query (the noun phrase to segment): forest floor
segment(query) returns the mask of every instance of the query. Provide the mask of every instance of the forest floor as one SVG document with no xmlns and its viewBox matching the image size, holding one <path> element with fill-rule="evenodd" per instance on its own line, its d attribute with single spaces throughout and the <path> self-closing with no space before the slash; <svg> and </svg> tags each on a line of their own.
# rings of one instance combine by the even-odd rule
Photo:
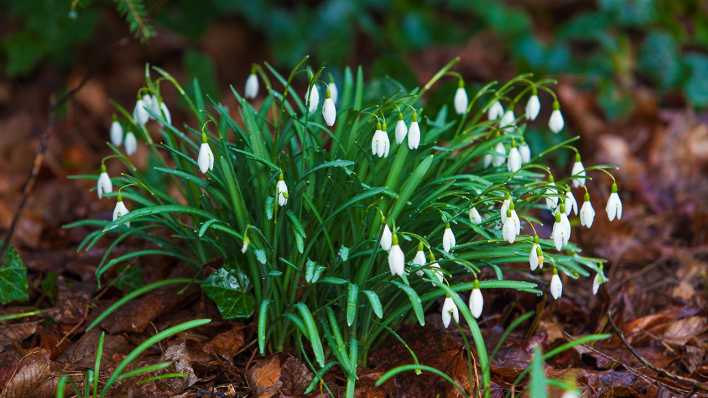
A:
<svg viewBox="0 0 708 398">
<path fill-rule="evenodd" d="M 578 90 L 572 77 L 561 78 L 559 93 L 568 121 L 582 137 L 584 162 L 614 163 L 621 167 L 617 173 L 626 210 L 621 222 L 609 225 L 603 211 L 608 184 L 591 182 L 598 227 L 578 232 L 587 253 L 608 259 L 609 282 L 593 297 L 589 281 L 566 280 L 562 299 L 555 301 L 529 295 L 506 293 L 489 294 L 480 326 L 490 348 L 495 346 L 506 326 L 522 313 L 535 310 L 535 315 L 513 332 L 496 353 L 491 364 L 494 397 L 511 391 L 514 378 L 527 367 L 535 344 L 547 350 L 581 335 L 610 332 L 614 337 L 596 344 L 577 346 L 546 363 L 548 374 L 555 377 L 574 376 L 587 396 L 701 396 L 708 378 L 708 117 L 670 106 L 659 109 L 652 90 L 637 89 L 638 106 L 630 120 L 613 124 L 602 119 L 592 94 Z M 0 324 L 0 397 L 52 397 L 59 374 L 77 375 L 93 365 L 99 331 L 84 332 L 87 322 L 122 294 L 117 288 L 98 288 L 94 272 L 103 250 L 100 246 L 84 254 L 75 251 L 86 230 L 61 228 L 65 223 L 89 217 L 110 218 L 112 203 L 96 200 L 89 183 L 68 179 L 68 175 L 96 172 L 105 148 L 113 101 L 130 103 L 142 81 L 145 59 L 160 60 L 160 65 L 180 76 L 179 40 L 168 38 L 146 50 L 134 44 L 124 44 L 102 64 L 91 66 L 91 51 L 83 67 L 76 67 L 67 78 L 47 68 L 26 81 L 0 80 L 0 229 L 6 230 L 21 198 L 22 185 L 30 171 L 42 132 L 49 127 L 49 94 L 62 87 L 74 87 L 88 74 L 89 79 L 60 112 L 51 128 L 47 155 L 13 240 L 29 268 L 31 301 L 25 305 L 0 307 L 1 315 L 40 308 L 40 315 Z M 137 344 L 165 327 L 193 318 L 212 318 L 215 322 L 166 341 L 143 354 L 140 364 L 170 359 L 187 378 L 146 384 L 122 383 L 115 396 L 178 396 L 182 397 L 299 396 L 313 375 L 294 355 L 257 356 L 253 324 L 221 321 L 214 306 L 196 289 L 177 296 L 165 289 L 143 296 L 114 314 L 101 326 L 106 332 L 104 369 L 111 369 Z M 415 397 L 456 396 L 456 392 L 437 376 L 406 374 L 375 388 L 375 381 L 388 367 L 411 362 L 408 351 L 393 340 L 371 355 L 369 368 L 360 370 L 359 395 L 369 397 Z M 425 328 L 412 326 L 400 332 L 423 363 L 442 369 L 468 388 L 478 384 L 477 374 L 468 372 L 465 347 L 458 331 L 443 329 L 437 312 L 432 311 Z M 480 69 L 494 60 L 479 60 L 474 45 L 424 54 L 411 61 L 421 80 L 462 50 L 461 73 L 485 80 L 499 70 Z M 215 55 L 218 74 L 223 81 L 241 82 L 249 64 L 233 68 L 223 55 L 244 50 L 236 44 L 213 40 L 205 52 Z M 181 273 L 180 268 L 162 258 L 141 264 L 147 281 Z M 342 385 L 335 374 L 329 382 Z M 146 162 L 146 152 L 137 157 Z M 130 241 L 122 250 L 131 251 Z"/>
</svg>

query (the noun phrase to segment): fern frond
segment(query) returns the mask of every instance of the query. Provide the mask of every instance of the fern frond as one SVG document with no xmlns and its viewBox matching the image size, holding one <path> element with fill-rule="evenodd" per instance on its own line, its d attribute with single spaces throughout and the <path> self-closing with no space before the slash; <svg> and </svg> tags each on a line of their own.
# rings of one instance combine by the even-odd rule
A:
<svg viewBox="0 0 708 398">
<path fill-rule="evenodd" d="M 149 40 L 155 33 L 154 29 L 149 20 L 144 2 L 141 0 L 115 0 L 118 12 L 124 17 L 129 26 L 131 32 L 142 41 Z"/>
</svg>

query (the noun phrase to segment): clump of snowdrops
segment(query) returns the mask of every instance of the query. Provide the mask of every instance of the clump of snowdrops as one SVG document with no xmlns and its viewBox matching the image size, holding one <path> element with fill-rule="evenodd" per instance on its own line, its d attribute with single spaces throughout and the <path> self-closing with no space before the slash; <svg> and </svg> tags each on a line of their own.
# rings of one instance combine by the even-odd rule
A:
<svg viewBox="0 0 708 398">
<path fill-rule="evenodd" d="M 509 289 L 538 295 L 547 289 L 555 300 L 562 296 L 562 274 L 569 278 L 594 277 L 593 292 L 605 281 L 601 260 L 581 256 L 573 243 L 570 219 L 579 216 L 581 226 L 590 228 L 596 215 L 585 182 L 594 175 L 610 181 L 612 189 L 605 209 L 610 220 L 621 218 L 622 210 L 614 178 L 605 166 L 585 167 L 571 139 L 533 155 L 523 136 L 528 123 L 546 124 L 551 135 L 565 128 L 560 106 L 549 80 L 533 80 L 529 74 L 469 91 L 450 63 L 423 86 L 409 90 L 388 79 L 366 84 L 361 69 L 346 69 L 337 81 L 323 69 L 313 70 L 302 61 L 286 78 L 268 65 L 254 65 L 242 93 L 235 86 L 230 89 L 237 106 L 232 108 L 203 96 L 196 80 L 190 94 L 164 70 L 149 67 L 132 113 L 121 108 L 110 129 L 112 155 L 107 156 L 97 179 L 97 195 L 116 202 L 113 220 L 84 220 L 72 226 L 96 226 L 79 247 L 87 250 L 103 238 L 111 242 L 96 272 L 100 281 L 143 256 L 165 255 L 192 266 L 206 294 L 215 302 L 225 318 L 256 318 L 259 352 L 296 350 L 316 373 L 311 388 L 335 366 L 347 379 L 346 395 L 353 396 L 358 367 L 366 364 L 369 350 L 388 335 L 401 340 L 394 330 L 404 322 L 416 321 L 423 327 L 425 310 L 439 307 L 445 328 L 463 318 L 472 335 L 482 371 L 484 389 L 488 394 L 490 380 L 487 353 L 476 319 L 484 316 L 484 290 Z M 161 94 L 165 85 L 174 85 L 196 124 L 175 124 Z M 425 106 L 426 94 L 444 79 L 453 79 L 459 84 L 449 108 L 429 109 Z M 577 159 L 569 173 L 557 177 L 544 162 L 557 151 L 570 151 Z M 149 248 L 113 257 L 112 251 L 128 238 L 143 240 Z M 147 169 L 136 168 L 130 156 L 143 144 L 151 157 Z M 539 215 L 549 211 L 555 221 L 550 236 L 541 236 Z M 539 121 L 542 95 L 554 105 L 548 121 Z M 105 163 L 122 162 L 123 173 L 109 177 Z M 218 269 L 206 277 L 201 271 L 206 264 L 218 264 Z M 508 268 L 508 264 L 528 263 L 528 273 Z M 481 270 L 493 269 L 494 279 L 479 279 Z"/>
</svg>

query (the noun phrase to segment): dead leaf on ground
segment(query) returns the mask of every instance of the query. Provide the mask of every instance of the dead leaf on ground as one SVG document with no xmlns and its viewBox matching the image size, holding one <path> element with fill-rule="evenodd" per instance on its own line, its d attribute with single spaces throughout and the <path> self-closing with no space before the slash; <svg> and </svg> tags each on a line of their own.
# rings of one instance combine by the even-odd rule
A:
<svg viewBox="0 0 708 398">
<path fill-rule="evenodd" d="M 4 386 L 0 393 L 0 398 L 24 398 L 31 397 L 35 398 L 54 397 L 55 389 L 57 380 L 56 375 L 56 370 L 49 357 L 49 353 L 42 349 L 37 349 L 24 356 L 14 367 L 11 377 Z"/>
<path fill-rule="evenodd" d="M 247 369 L 247 374 L 248 382 L 255 396 L 259 398 L 269 398 L 275 396 L 281 388 L 283 384 L 281 380 L 281 373 L 282 371 L 280 359 L 276 354 L 269 358 L 255 361 L 254 365 Z"/>
<path fill-rule="evenodd" d="M 192 366 L 192 360 L 186 342 L 183 341 L 179 343 L 170 345 L 164 353 L 163 358 L 164 360 L 172 362 L 177 372 L 181 373 L 186 377 L 183 379 L 176 379 L 176 381 L 183 381 L 181 390 L 182 389 L 193 386 L 199 380 Z"/>
<path fill-rule="evenodd" d="M 30 322 L 26 322 L 0 326 L 0 352 L 5 348 L 3 347 L 18 343 L 36 333 L 39 322 L 37 321 Z"/>
<path fill-rule="evenodd" d="M 664 341 L 671 344 L 679 345 L 683 345 L 693 338 L 703 333 L 708 329 L 705 317 L 697 316 L 693 316 L 687 318 L 681 319 L 670 324 L 670 325 L 663 334 Z"/>
<path fill-rule="evenodd" d="M 245 344 L 245 338 L 243 329 L 244 325 L 237 325 L 232 328 L 215 336 L 212 340 L 205 344 L 203 348 L 204 352 L 229 360 L 233 358 L 243 347 Z"/>
</svg>

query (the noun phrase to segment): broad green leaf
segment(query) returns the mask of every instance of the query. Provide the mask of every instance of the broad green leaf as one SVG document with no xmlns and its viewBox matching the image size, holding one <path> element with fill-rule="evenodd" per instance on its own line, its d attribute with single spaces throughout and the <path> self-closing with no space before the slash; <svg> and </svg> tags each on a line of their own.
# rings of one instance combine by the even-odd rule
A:
<svg viewBox="0 0 708 398">
<path fill-rule="evenodd" d="M 255 300 L 252 295 L 247 291 L 250 289 L 250 282 L 246 274 L 234 269 L 229 269 L 222 267 L 213 272 L 202 284 L 202 289 L 206 294 L 217 306 L 221 314 L 224 319 L 239 319 L 251 317 L 255 309 Z"/>
<path fill-rule="evenodd" d="M 12 245 L 8 245 L 6 253 L 3 260 L 0 264 L 0 304 L 7 304 L 11 302 L 23 302 L 29 299 L 29 291 L 27 275 L 27 270 L 25 265 L 19 254 Z"/>
</svg>

